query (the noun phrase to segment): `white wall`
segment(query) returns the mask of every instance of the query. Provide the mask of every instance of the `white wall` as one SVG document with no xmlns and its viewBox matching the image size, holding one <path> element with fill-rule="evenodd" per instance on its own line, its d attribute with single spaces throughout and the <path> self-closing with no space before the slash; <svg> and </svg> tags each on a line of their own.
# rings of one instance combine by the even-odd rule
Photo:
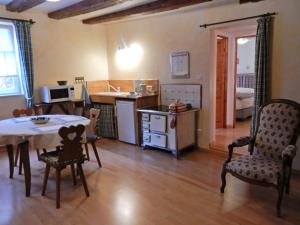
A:
<svg viewBox="0 0 300 225">
<path fill-rule="evenodd" d="M 91 26 L 82 24 L 81 21 L 69 19 L 63 20 L 57 20 L 49 19 L 46 14 L 33 12 L 29 13 L 10 13 L 6 11 L 4 6 L 0 6 L 0 13 L 3 17 L 31 19 L 37 22 L 32 26 L 32 36 L 34 72 L 35 76 L 34 84 L 35 86 L 35 102 L 39 102 L 39 87 L 42 85 L 47 85 L 51 84 L 56 85 L 56 80 L 67 80 L 69 84 L 72 84 L 75 76 L 84 76 L 86 80 L 108 79 L 108 71 L 106 49 L 106 36 L 105 27 L 101 25 Z M 24 100 L 23 96 L 16 97 L 0 97 L 0 119 L 11 116 L 12 109 L 24 107 Z"/>
<path fill-rule="evenodd" d="M 237 74 L 245 74 L 254 73 L 255 59 L 255 41 L 256 43 L 255 37 L 250 37 L 252 38 L 247 37 L 247 39 L 250 40 L 246 43 L 244 44 L 238 44 L 237 49 L 237 56 L 238 60 L 237 69 Z"/>
</svg>

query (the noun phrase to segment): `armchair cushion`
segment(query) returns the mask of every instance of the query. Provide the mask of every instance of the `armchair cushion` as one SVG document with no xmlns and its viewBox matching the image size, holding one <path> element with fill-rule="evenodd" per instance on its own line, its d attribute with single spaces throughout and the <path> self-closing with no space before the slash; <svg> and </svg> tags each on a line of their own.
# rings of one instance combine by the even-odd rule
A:
<svg viewBox="0 0 300 225">
<path fill-rule="evenodd" d="M 268 159 L 261 157 L 254 156 L 248 155 L 243 155 L 245 156 L 240 156 L 232 159 L 231 161 L 226 164 L 226 170 L 230 172 L 232 172 L 243 177 L 254 180 L 268 183 L 277 185 L 279 175 L 281 174 L 281 165 L 282 165 L 281 161 L 277 160 Z"/>
<path fill-rule="evenodd" d="M 285 156 L 289 157 L 294 158 L 294 157 L 296 154 L 296 146 L 294 145 L 289 145 L 283 150 L 282 154 L 282 158 L 286 157 Z"/>
</svg>

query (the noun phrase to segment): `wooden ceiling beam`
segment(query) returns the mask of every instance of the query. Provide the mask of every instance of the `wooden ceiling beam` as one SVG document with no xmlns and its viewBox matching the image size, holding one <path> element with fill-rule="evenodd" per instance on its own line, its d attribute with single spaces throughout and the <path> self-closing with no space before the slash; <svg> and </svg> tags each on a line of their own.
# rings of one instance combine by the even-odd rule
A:
<svg viewBox="0 0 300 225">
<path fill-rule="evenodd" d="M 47 0 L 14 0 L 5 6 L 8 11 L 15 12 L 22 12 L 29 9 L 34 7 L 40 4 L 45 2 Z"/>
<path fill-rule="evenodd" d="M 152 2 L 134 7 L 124 10 L 92 18 L 86 19 L 82 21 L 85 24 L 95 24 L 114 21 L 138 15 L 145 15 L 155 13 L 165 12 L 166 11 L 173 10 L 192 5 L 207 2 L 213 0 L 158 0 L 153 2 Z"/>
<path fill-rule="evenodd" d="M 69 6 L 49 13 L 48 16 L 50 18 L 57 19 L 61 19 L 75 16 L 99 10 L 120 4 L 131 0 L 85 0 Z"/>
<path fill-rule="evenodd" d="M 262 1 L 264 0 L 240 0 L 240 4 L 252 2 L 257 2 Z"/>
</svg>

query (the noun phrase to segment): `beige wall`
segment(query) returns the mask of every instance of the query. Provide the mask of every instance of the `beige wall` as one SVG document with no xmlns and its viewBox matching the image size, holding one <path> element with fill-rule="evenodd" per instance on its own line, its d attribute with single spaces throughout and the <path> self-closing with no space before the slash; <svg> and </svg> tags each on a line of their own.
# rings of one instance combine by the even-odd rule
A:
<svg viewBox="0 0 300 225">
<path fill-rule="evenodd" d="M 16 18 L 32 19 L 37 22 L 32 26 L 32 37 L 34 64 L 36 97 L 35 101 L 39 102 L 39 95 L 38 90 L 41 85 L 51 84 L 56 85 L 56 80 L 68 80 L 68 84 L 72 84 L 75 76 L 84 76 L 86 80 L 108 79 L 108 75 L 106 49 L 106 42 L 105 27 L 99 25 L 93 26 L 83 25 L 80 21 L 68 19 L 59 21 L 48 18 L 45 14 L 35 13 L 36 12 L 18 14 L 14 13 L 10 13 L 5 10 L 4 6 L 0 6 L 0 14 L 5 17 Z M 23 97 L 0 97 L 1 111 L 0 118 L 10 116 L 12 109 L 24 106 L 24 101 Z M 78 89 L 77 93 L 81 91 Z"/>
<path fill-rule="evenodd" d="M 214 103 L 215 89 L 215 45 L 213 39 L 216 29 L 225 28 L 221 26 L 204 29 L 199 29 L 200 24 L 256 15 L 268 12 L 278 12 L 274 22 L 274 29 L 272 77 L 272 94 L 273 98 L 288 98 L 300 102 L 300 93 L 299 89 L 300 81 L 300 59 L 299 55 L 300 49 L 300 30 L 299 26 L 300 16 L 300 0 L 267 0 L 254 4 L 252 3 L 240 5 L 236 3 L 213 8 L 194 10 L 182 13 L 175 13 L 131 21 L 115 23 L 107 25 L 108 64 L 110 79 L 158 78 L 163 83 L 176 82 L 195 83 L 199 83 L 203 84 L 203 108 L 200 114 L 200 127 L 202 130 L 200 136 L 200 146 L 207 147 L 213 136 L 214 117 L 215 107 Z M 132 42 L 139 42 L 142 46 L 144 50 L 144 56 L 142 61 L 138 67 L 129 71 L 120 71 L 117 67 L 114 59 L 116 51 L 121 42 L 121 37 L 129 44 Z M 170 77 L 169 60 L 169 53 L 179 50 L 189 50 L 191 58 L 191 78 L 187 80 L 172 80 Z M 300 168 L 300 156 L 299 158 L 296 167 Z"/>
</svg>

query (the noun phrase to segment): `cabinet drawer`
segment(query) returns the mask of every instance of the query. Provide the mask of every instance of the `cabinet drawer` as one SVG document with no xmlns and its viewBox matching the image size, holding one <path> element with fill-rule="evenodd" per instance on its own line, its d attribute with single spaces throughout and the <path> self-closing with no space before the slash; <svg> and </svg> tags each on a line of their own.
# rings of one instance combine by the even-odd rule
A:
<svg viewBox="0 0 300 225">
<path fill-rule="evenodd" d="M 166 148 L 167 144 L 167 139 L 166 135 L 156 134 L 151 134 L 151 145 L 155 146 L 162 147 Z"/>
<path fill-rule="evenodd" d="M 149 122 L 147 122 L 143 121 L 142 123 L 142 127 L 146 129 L 149 129 L 150 125 Z"/>
<path fill-rule="evenodd" d="M 149 119 L 149 114 L 145 113 L 143 113 L 142 116 L 142 121 L 147 121 L 148 123 Z"/>
<path fill-rule="evenodd" d="M 166 131 L 166 116 L 158 115 L 151 115 L 150 118 L 150 130 L 152 131 L 156 131 L 165 133 Z"/>
<path fill-rule="evenodd" d="M 143 137 L 143 142 L 146 143 L 150 143 L 151 139 L 151 135 L 149 134 L 144 134 Z"/>
</svg>

